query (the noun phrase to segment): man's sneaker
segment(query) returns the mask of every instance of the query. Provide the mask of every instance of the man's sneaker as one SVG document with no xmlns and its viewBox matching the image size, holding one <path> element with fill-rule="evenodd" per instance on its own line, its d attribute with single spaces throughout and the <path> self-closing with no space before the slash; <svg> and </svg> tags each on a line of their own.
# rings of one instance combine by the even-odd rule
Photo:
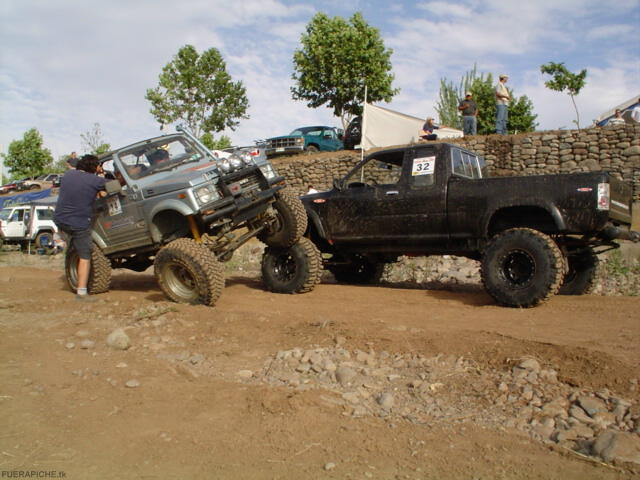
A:
<svg viewBox="0 0 640 480">
<path fill-rule="evenodd" d="M 75 298 L 78 302 L 79 301 L 86 303 L 93 303 L 97 301 L 98 300 L 94 298 L 87 294 L 85 295 L 76 294 Z"/>
</svg>

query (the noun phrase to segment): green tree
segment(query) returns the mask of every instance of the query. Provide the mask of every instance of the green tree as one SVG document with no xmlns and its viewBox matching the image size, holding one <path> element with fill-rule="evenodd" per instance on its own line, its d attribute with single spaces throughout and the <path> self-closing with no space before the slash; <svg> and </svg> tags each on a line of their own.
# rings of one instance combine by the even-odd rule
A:
<svg viewBox="0 0 640 480">
<path fill-rule="evenodd" d="M 222 150 L 232 147 L 231 140 L 228 136 L 222 135 L 217 141 L 210 132 L 205 132 L 200 138 L 201 142 L 208 148 L 211 150 Z"/>
<path fill-rule="evenodd" d="M 291 89 L 293 99 L 307 101 L 308 106 L 314 108 L 324 105 L 332 109 L 335 116 L 340 117 L 344 128 L 352 117 L 361 114 L 365 95 L 365 84 L 367 88 L 367 100 L 371 102 L 382 101 L 388 102 L 400 91 L 391 87 L 394 77 L 390 58 L 392 50 L 386 48 L 378 30 L 368 25 L 361 13 L 355 13 L 348 21 L 338 16 L 331 18 L 320 12 L 312 18 L 301 37 L 301 48 L 295 51 L 293 57 L 294 72 L 292 76 L 295 84 Z"/>
<path fill-rule="evenodd" d="M 33 128 L 24 133 L 22 140 L 14 140 L 9 145 L 7 154 L 3 154 L 4 162 L 5 166 L 10 169 L 12 178 L 32 177 L 40 175 L 49 167 L 53 160 L 50 150 L 43 147 L 43 138 L 36 128 Z"/>
<path fill-rule="evenodd" d="M 81 134 L 82 144 L 84 150 L 89 153 L 95 155 L 99 155 L 103 153 L 108 152 L 111 148 L 110 144 L 104 141 L 102 131 L 99 123 L 95 122 L 91 130 Z"/>
<path fill-rule="evenodd" d="M 575 96 L 577 96 L 586 83 L 587 70 L 583 69 L 577 74 L 572 73 L 565 67 L 563 62 L 558 63 L 550 62 L 540 66 L 541 73 L 551 75 L 552 79 L 545 82 L 545 86 L 550 89 L 555 91 L 562 92 L 566 91 L 570 97 L 576 112 L 576 119 L 574 122 L 579 130 L 580 124 L 579 112 L 575 100 Z"/>
<path fill-rule="evenodd" d="M 242 81 L 234 82 L 226 70 L 226 64 L 219 51 L 213 47 L 200 55 L 192 45 L 186 45 L 180 49 L 171 62 L 164 66 L 159 78 L 159 86 L 154 89 L 148 89 L 145 96 L 152 106 L 150 112 L 162 126 L 176 121 L 182 120 L 196 136 L 200 137 L 202 133 L 223 131 L 226 127 L 234 130 L 239 124 L 239 119 L 249 118 L 246 114 L 249 104 Z"/>
<path fill-rule="evenodd" d="M 445 79 L 441 79 L 441 85 L 438 103 L 435 108 L 442 125 L 461 129 L 462 121 L 457 107 L 467 91 L 471 92 L 478 107 L 477 126 L 478 135 L 486 135 L 495 133 L 495 122 L 496 112 L 494 80 L 491 74 L 478 74 L 475 65 L 473 69 L 466 73 L 456 87 L 452 81 Z M 537 125 L 536 119 L 537 115 L 533 113 L 533 105 L 530 99 L 525 95 L 518 97 L 514 95 L 512 90 L 508 88 L 512 100 L 509 107 L 509 111 L 507 128 L 509 133 L 518 133 L 534 131 Z"/>
</svg>

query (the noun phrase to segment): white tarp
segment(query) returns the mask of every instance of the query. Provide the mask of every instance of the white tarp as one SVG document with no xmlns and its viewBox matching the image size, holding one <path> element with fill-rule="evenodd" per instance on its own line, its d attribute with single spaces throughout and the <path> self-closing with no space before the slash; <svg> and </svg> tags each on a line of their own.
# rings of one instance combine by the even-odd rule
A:
<svg viewBox="0 0 640 480">
<path fill-rule="evenodd" d="M 361 148 L 367 150 L 377 147 L 385 147 L 395 145 L 403 145 L 417 142 L 425 120 L 371 104 L 365 103 L 363 117 Z M 463 131 L 447 127 L 441 127 L 433 132 L 438 135 L 438 139 L 462 137 Z"/>
</svg>

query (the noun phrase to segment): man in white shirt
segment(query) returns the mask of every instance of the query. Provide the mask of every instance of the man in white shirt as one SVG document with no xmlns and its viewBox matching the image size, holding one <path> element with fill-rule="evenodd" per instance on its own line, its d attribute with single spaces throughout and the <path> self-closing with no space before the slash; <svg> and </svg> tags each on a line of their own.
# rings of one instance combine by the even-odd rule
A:
<svg viewBox="0 0 640 480">
<path fill-rule="evenodd" d="M 509 93 L 505 85 L 509 77 L 505 74 L 499 75 L 499 81 L 495 88 L 496 102 L 496 134 L 507 134 L 508 107 L 510 99 Z"/>
</svg>

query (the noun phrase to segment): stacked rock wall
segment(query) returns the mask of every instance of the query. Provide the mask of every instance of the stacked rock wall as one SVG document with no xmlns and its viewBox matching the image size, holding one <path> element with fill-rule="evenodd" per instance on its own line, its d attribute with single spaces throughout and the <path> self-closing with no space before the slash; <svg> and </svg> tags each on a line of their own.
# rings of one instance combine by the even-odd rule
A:
<svg viewBox="0 0 640 480">
<path fill-rule="evenodd" d="M 447 139 L 483 156 L 491 168 L 492 174 L 497 176 L 520 175 L 532 175 L 552 173 L 571 173 L 602 170 L 610 172 L 633 186 L 634 200 L 640 202 L 640 124 L 625 124 L 617 126 L 576 130 L 548 131 L 506 136 L 497 135 L 477 136 L 458 139 Z M 291 186 L 300 193 L 305 193 L 310 184 L 320 191 L 331 188 L 333 179 L 344 176 L 362 157 L 359 151 L 339 151 L 308 156 L 302 155 L 275 159 L 273 163 L 280 174 L 284 175 Z"/>
</svg>

